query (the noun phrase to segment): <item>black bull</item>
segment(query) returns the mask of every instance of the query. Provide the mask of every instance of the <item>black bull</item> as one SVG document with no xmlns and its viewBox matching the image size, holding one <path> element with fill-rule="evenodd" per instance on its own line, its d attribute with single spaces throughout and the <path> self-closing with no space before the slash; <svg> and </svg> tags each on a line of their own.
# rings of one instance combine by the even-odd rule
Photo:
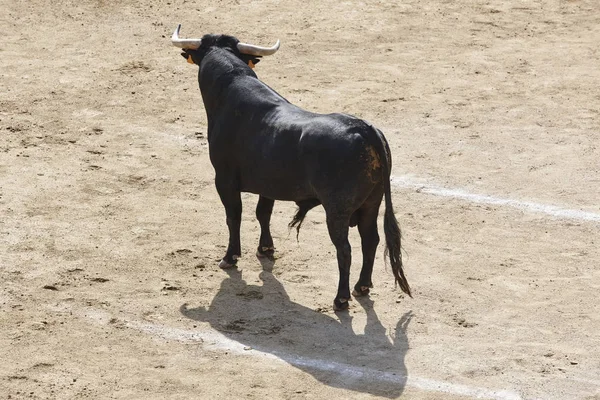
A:
<svg viewBox="0 0 600 400">
<path fill-rule="evenodd" d="M 350 299 L 349 278 L 351 262 L 351 247 L 348 240 L 349 226 L 358 226 L 362 244 L 363 263 L 359 279 L 354 288 L 354 295 L 366 295 L 372 286 L 372 270 L 379 239 L 377 219 L 381 201 L 385 198 L 384 228 L 386 247 L 395 280 L 404 292 L 410 295 L 410 288 L 403 272 L 401 252 L 401 233 L 393 211 L 390 186 L 391 153 L 382 132 L 363 120 L 344 114 L 321 115 L 306 111 L 290 103 L 275 91 L 259 80 L 249 65 L 258 62 L 258 58 L 240 53 L 237 38 L 221 35 L 205 35 L 197 49 L 185 49 L 182 55 L 199 67 L 198 80 L 208 120 L 208 137 L 210 158 L 216 173 L 216 188 L 226 211 L 226 220 L 229 231 L 229 245 L 220 267 L 233 267 L 241 254 L 240 231 L 242 207 L 241 192 L 251 192 L 259 195 L 256 213 L 261 229 L 258 251 L 258 256 L 272 256 L 274 248 L 269 225 L 275 200 L 295 201 L 299 208 L 290 226 L 299 226 L 309 210 L 321 204 L 325 208 L 328 232 L 336 249 L 340 278 L 334 308 L 338 310 L 347 308 Z"/>
</svg>

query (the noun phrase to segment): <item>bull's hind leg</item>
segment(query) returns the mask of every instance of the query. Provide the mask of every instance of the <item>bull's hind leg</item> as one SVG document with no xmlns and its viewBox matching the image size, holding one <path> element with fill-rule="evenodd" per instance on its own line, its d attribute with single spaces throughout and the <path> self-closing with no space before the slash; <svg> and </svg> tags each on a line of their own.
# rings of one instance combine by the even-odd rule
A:
<svg viewBox="0 0 600 400">
<path fill-rule="evenodd" d="M 240 229 L 241 224 L 242 204 L 240 193 L 235 184 L 234 180 L 227 176 L 217 176 L 215 180 L 216 187 L 226 212 L 226 221 L 229 232 L 229 241 L 227 250 L 225 256 L 218 266 L 221 268 L 229 268 L 235 266 L 239 257 L 241 256 Z"/>
<path fill-rule="evenodd" d="M 274 246 L 272 237 L 270 231 L 270 221 L 274 204 L 274 200 L 273 200 L 260 196 L 256 209 L 256 216 L 261 228 L 261 232 L 257 254 L 258 257 L 266 257 L 272 259 L 274 255 Z"/>
<path fill-rule="evenodd" d="M 372 287 L 372 276 L 373 266 L 378 244 L 380 240 L 378 232 L 377 219 L 381 197 L 379 197 L 379 202 L 369 205 L 365 204 L 358 212 L 358 228 L 361 238 L 361 242 L 363 258 L 363 263 L 359 279 L 355 286 L 352 295 L 359 296 L 367 295 Z"/>
<path fill-rule="evenodd" d="M 336 249 L 339 272 L 339 278 L 338 291 L 334 301 L 334 310 L 338 311 L 348 309 L 348 300 L 351 300 L 349 285 L 349 278 L 351 262 L 351 247 L 348 240 L 349 224 L 350 215 L 339 214 L 327 210 L 327 224 L 330 237 Z"/>
</svg>

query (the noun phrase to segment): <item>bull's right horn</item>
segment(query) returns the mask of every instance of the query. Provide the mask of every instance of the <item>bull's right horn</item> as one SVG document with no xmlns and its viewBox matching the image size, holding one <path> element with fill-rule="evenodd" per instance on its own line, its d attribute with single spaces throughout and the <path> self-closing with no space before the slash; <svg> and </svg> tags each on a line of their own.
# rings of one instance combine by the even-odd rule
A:
<svg viewBox="0 0 600 400">
<path fill-rule="evenodd" d="M 278 39 L 276 43 L 273 47 L 263 47 L 250 44 L 242 43 L 241 42 L 237 44 L 238 50 L 243 54 L 258 56 L 268 56 L 273 54 L 279 49 L 280 45 L 280 41 Z"/>
<path fill-rule="evenodd" d="M 171 40 L 173 45 L 180 48 L 185 49 L 195 50 L 199 48 L 201 44 L 201 39 L 179 39 L 179 35 L 181 24 L 179 24 L 175 30 L 172 36 Z"/>
</svg>

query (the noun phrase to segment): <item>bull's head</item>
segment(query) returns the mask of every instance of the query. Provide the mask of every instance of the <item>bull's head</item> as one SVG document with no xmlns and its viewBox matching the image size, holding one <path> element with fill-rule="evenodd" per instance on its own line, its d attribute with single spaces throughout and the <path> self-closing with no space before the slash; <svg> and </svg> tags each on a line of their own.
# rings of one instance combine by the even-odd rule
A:
<svg viewBox="0 0 600 400">
<path fill-rule="evenodd" d="M 206 35 L 200 39 L 179 39 L 179 32 L 182 24 L 179 24 L 175 30 L 171 39 L 174 46 L 183 49 L 182 55 L 190 63 L 199 65 L 207 51 L 212 46 L 216 46 L 229 49 L 252 68 L 260 61 L 260 57 L 274 54 L 279 48 L 280 44 L 279 39 L 273 47 L 263 47 L 240 42 L 234 37 L 223 35 Z"/>
</svg>

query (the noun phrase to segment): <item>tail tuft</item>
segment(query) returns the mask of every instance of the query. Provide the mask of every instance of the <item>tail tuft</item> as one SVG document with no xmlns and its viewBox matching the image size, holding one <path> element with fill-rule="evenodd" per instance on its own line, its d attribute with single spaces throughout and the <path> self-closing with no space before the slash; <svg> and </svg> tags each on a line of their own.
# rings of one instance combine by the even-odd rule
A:
<svg viewBox="0 0 600 400">
<path fill-rule="evenodd" d="M 390 262 L 395 281 L 400 287 L 402 291 L 412 298 L 411 290 L 407 280 L 404 274 L 403 267 L 401 249 L 401 231 L 394 213 L 390 200 L 389 204 L 387 200 L 388 196 L 386 192 L 386 208 L 384 218 L 384 229 L 386 244 L 385 254 L 389 257 Z"/>
</svg>

